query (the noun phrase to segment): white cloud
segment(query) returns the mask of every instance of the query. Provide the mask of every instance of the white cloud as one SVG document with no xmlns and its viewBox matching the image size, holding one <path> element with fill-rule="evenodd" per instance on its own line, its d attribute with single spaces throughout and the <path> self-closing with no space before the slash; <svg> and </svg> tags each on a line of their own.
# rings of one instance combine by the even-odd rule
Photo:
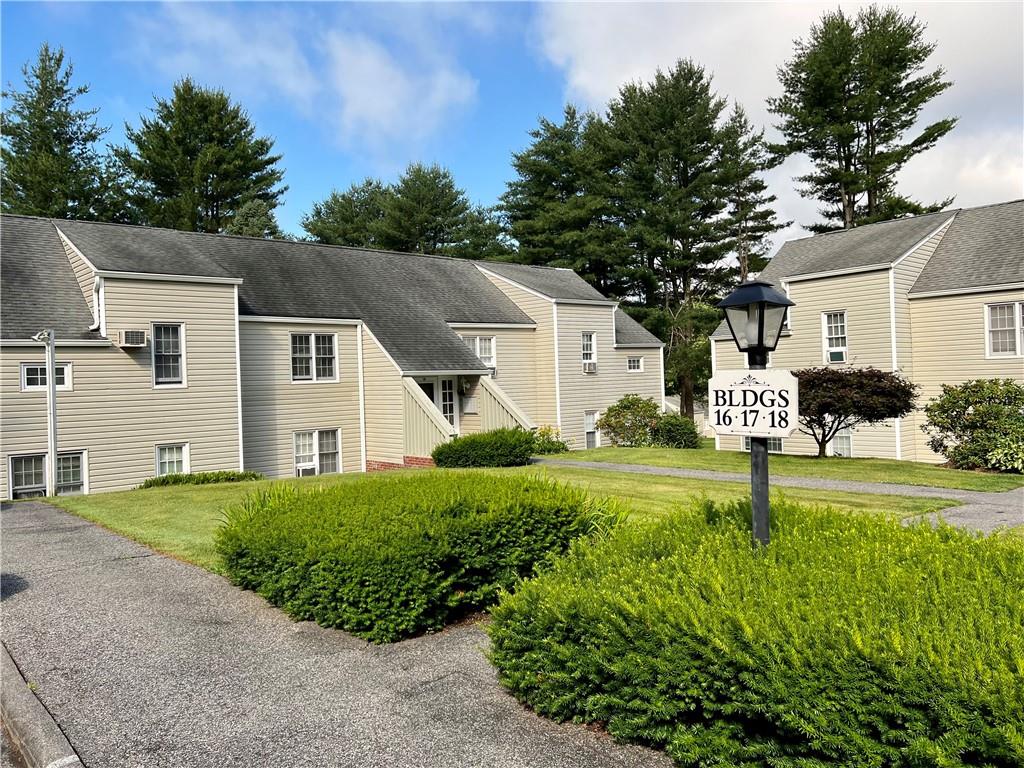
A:
<svg viewBox="0 0 1024 768">
<path fill-rule="evenodd" d="M 716 90 L 743 104 L 754 122 L 770 128 L 772 120 L 766 109 L 765 98 L 778 93 L 777 69 L 792 53 L 793 39 L 806 36 L 812 23 L 834 4 L 778 3 L 578 4 L 553 4 L 540 7 L 536 24 L 537 45 L 546 57 L 564 72 L 567 98 L 600 110 L 626 81 L 650 78 L 658 67 L 669 68 L 680 58 L 692 58 L 713 73 Z M 1024 167 L 1022 97 L 1024 93 L 1024 43 L 1021 36 L 1024 8 L 1021 3 L 924 3 L 903 5 L 928 24 L 927 36 L 939 44 L 930 63 L 943 66 L 955 85 L 926 108 L 921 120 L 928 121 L 952 114 L 961 117 L 957 128 L 932 150 L 911 161 L 900 176 L 902 192 L 929 202 L 956 194 L 958 205 L 975 205 L 1024 195 Z M 782 218 L 808 223 L 817 219 L 815 202 L 800 198 L 791 179 L 803 170 L 801 158 L 792 158 L 768 176 Z M 800 234 L 795 227 L 780 235 L 778 242 Z"/>
</svg>

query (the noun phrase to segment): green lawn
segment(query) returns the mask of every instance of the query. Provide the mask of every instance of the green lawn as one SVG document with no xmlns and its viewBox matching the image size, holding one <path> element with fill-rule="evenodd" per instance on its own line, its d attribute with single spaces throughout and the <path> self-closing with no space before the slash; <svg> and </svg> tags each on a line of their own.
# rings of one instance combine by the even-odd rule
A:
<svg viewBox="0 0 1024 768">
<path fill-rule="evenodd" d="M 799 476 L 843 480 L 916 485 L 993 492 L 1010 490 L 1024 485 L 1024 476 L 957 470 L 921 463 L 884 459 L 793 456 L 772 454 L 769 458 L 770 475 Z M 702 448 L 694 450 L 659 448 L 600 448 L 549 457 L 585 461 L 648 465 L 729 472 L 750 472 L 749 453 L 734 451 L 715 451 L 713 440 L 704 440 Z"/>
<path fill-rule="evenodd" d="M 48 500 L 60 507 L 167 554 L 215 571 L 220 568 L 213 547 L 213 534 L 221 518 L 221 511 L 247 493 L 271 481 L 193 486 L 175 486 L 81 496 L 67 496 Z M 739 497 L 749 493 L 749 486 L 742 483 L 728 483 L 556 467 L 526 467 L 517 469 L 480 471 L 540 473 L 562 481 L 580 484 L 596 495 L 617 497 L 631 509 L 638 520 L 650 519 L 701 495 L 717 500 Z M 787 488 L 785 496 L 796 501 L 827 504 L 846 510 L 889 513 L 903 517 L 919 515 L 949 506 L 952 502 L 939 499 L 881 496 Z M 365 475 L 351 474 L 289 481 L 299 484 L 333 484 L 359 481 Z"/>
</svg>

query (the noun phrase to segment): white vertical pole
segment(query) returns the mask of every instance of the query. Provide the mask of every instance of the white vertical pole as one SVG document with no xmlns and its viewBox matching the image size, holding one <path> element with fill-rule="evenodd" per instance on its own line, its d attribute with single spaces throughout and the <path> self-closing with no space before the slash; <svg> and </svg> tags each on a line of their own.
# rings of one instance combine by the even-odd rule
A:
<svg viewBox="0 0 1024 768">
<path fill-rule="evenodd" d="M 46 337 L 46 370 L 47 392 L 47 451 L 46 488 L 47 496 L 56 496 L 57 460 L 57 434 L 55 352 L 55 332 L 52 328 L 45 331 Z"/>
</svg>

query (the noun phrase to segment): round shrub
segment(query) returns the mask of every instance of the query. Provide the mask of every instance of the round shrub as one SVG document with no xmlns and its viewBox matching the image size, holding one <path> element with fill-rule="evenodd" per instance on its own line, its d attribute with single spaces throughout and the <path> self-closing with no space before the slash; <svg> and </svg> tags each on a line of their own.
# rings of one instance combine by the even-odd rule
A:
<svg viewBox="0 0 1024 768">
<path fill-rule="evenodd" d="M 750 542 L 749 503 L 718 507 L 707 503 L 651 526 L 623 525 L 601 540 L 577 542 L 553 568 L 504 596 L 491 615 L 492 658 L 503 684 L 535 711 L 557 719 L 604 723 L 616 739 L 664 747 L 679 766 L 1003 766 L 1024 765 L 1024 540 L 1011 534 L 984 537 L 944 526 L 903 527 L 894 519 L 779 503 L 773 504 L 773 539 L 768 549 L 754 549 Z"/>
<path fill-rule="evenodd" d="M 655 446 L 682 449 L 694 449 L 700 447 L 700 436 L 694 423 L 690 418 L 677 413 L 665 413 L 660 416 L 653 430 L 652 441 Z"/>
<path fill-rule="evenodd" d="M 535 476 L 426 471 L 407 475 L 366 477 L 350 482 L 318 487 L 276 484 L 250 495 L 227 512 L 215 540 L 228 577 L 242 588 L 254 590 L 298 620 L 313 620 L 323 626 L 344 629 L 373 642 L 388 642 L 420 632 L 438 629 L 465 613 L 492 605 L 500 589 L 507 589 L 568 546 L 573 538 L 612 527 L 621 517 L 615 504 L 591 498 L 582 490 Z"/>
<path fill-rule="evenodd" d="M 627 394 L 617 402 L 607 408 L 596 424 L 601 432 L 609 438 L 614 445 L 626 447 L 643 447 L 652 445 L 653 432 L 661 416 L 661 408 L 651 399 L 635 394 Z"/>
<path fill-rule="evenodd" d="M 436 466 L 453 468 L 522 466 L 528 464 L 534 450 L 534 437 L 532 433 L 521 429 L 503 428 L 486 432 L 459 437 L 437 446 L 432 453 L 432 458 Z"/>
<path fill-rule="evenodd" d="M 924 409 L 928 420 L 923 429 L 930 436 L 929 445 L 932 450 L 946 458 L 955 467 L 963 469 L 1004 469 L 1006 462 L 1013 466 L 1012 447 L 1004 444 L 1005 435 L 1024 435 L 1024 386 L 1011 379 L 977 379 L 955 386 L 943 385 L 940 396 L 927 404 Z M 1009 460 L 1002 460 L 1009 447 Z"/>
<path fill-rule="evenodd" d="M 563 453 L 572 450 L 569 442 L 562 437 L 559 428 L 548 425 L 543 425 L 536 430 L 534 434 L 534 445 L 533 450 L 534 454 L 542 455 Z"/>
</svg>

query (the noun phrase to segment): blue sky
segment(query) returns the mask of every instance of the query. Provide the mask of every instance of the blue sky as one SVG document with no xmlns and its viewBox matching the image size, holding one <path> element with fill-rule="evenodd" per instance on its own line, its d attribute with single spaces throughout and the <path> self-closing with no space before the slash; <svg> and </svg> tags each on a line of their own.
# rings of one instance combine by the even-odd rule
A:
<svg viewBox="0 0 1024 768">
<path fill-rule="evenodd" d="M 274 137 L 290 189 L 278 217 L 286 230 L 300 232 L 299 217 L 330 192 L 370 175 L 392 181 L 409 161 L 437 162 L 449 167 L 474 202 L 494 204 L 510 177 L 510 153 L 524 147 L 539 115 L 557 118 L 566 100 L 599 110 L 626 80 L 647 77 L 681 57 L 693 57 L 713 71 L 719 92 L 741 101 L 757 122 L 771 126 L 763 101 L 778 91 L 774 71 L 827 4 L 530 4 L 128 3 L 4 3 L 2 7 L 2 78 L 20 88 L 20 65 L 33 57 L 41 41 L 63 46 L 75 66 L 75 79 L 93 87 L 85 103 L 100 108 L 100 121 L 112 127 L 107 140 L 122 142 L 124 121 L 132 123 L 186 73 L 205 85 L 223 87 L 251 113 L 260 133 Z M 1022 4 L 1012 3 L 906 4 L 929 24 L 929 35 L 940 45 L 932 60 L 946 68 L 957 85 L 930 107 L 928 116 L 960 115 L 960 127 L 933 151 L 914 161 L 900 177 L 904 191 L 930 200 L 956 193 L 958 205 L 976 205 L 1024 195 Z M 793 159 L 768 177 L 783 217 L 806 223 L 815 219 L 815 204 L 796 195 L 790 178 L 802 171 L 802 160 Z M 802 235 L 796 224 L 779 239 Z"/>
</svg>

